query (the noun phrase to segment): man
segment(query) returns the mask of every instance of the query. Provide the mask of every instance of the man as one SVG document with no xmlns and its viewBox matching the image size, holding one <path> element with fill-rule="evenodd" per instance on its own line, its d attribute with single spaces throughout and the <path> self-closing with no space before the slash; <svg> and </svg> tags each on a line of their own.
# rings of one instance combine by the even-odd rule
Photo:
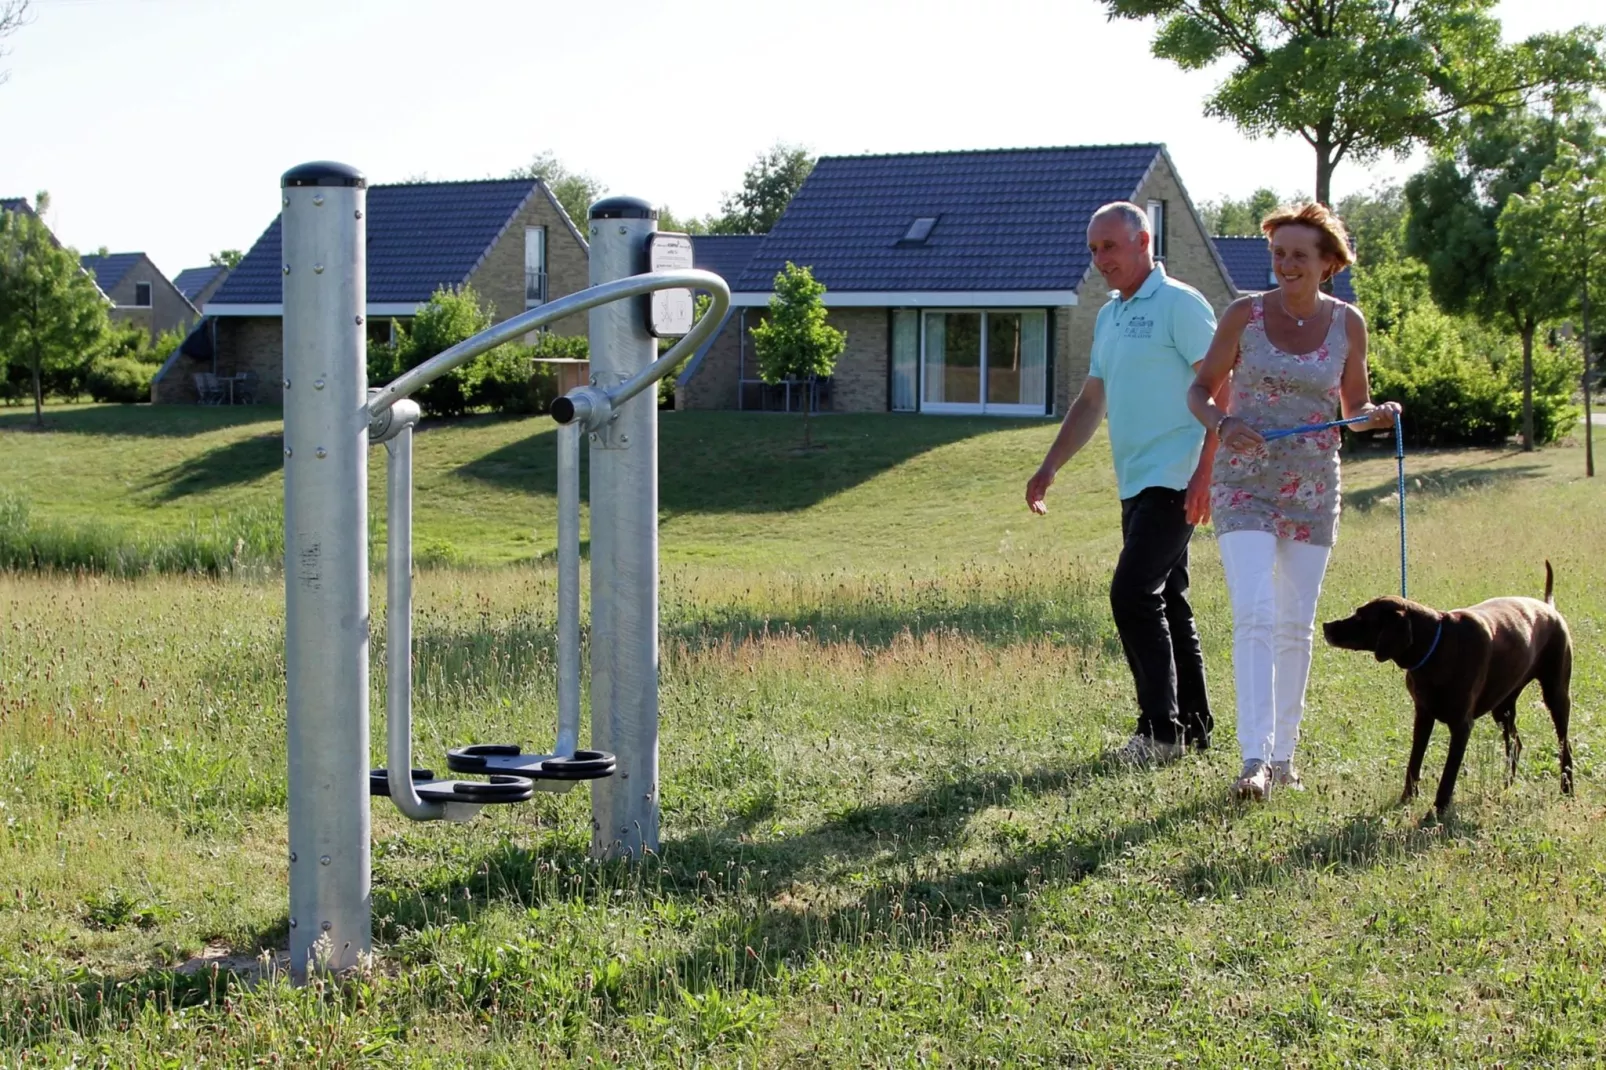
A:
<svg viewBox="0 0 1606 1070">
<path fill-rule="evenodd" d="M 1047 513 L 1043 499 L 1058 470 L 1088 442 L 1108 410 L 1110 439 L 1121 504 L 1122 548 L 1110 588 L 1112 612 L 1136 686 L 1139 714 L 1135 733 L 1115 757 L 1132 764 L 1157 764 L 1182 758 L 1188 745 L 1206 749 L 1213 726 L 1198 635 L 1188 598 L 1188 549 L 1194 526 L 1209 519 L 1211 463 L 1216 444 L 1187 407 L 1187 392 L 1213 338 L 1217 317 L 1199 291 L 1172 278 L 1153 259 L 1147 216 L 1132 203 L 1116 202 L 1101 207 L 1093 216 L 1086 234 L 1094 263 L 1113 291 L 1095 321 L 1089 373 L 1044 460 L 1026 487 L 1027 504 L 1037 514 Z"/>
</svg>

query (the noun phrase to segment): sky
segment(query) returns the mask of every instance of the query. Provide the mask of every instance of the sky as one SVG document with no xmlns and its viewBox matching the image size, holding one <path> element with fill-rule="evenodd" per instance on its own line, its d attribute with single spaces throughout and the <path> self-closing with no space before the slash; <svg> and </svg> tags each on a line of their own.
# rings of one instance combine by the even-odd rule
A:
<svg viewBox="0 0 1606 1070">
<path fill-rule="evenodd" d="M 51 195 L 47 221 L 62 241 L 81 250 L 145 251 L 169 277 L 224 248 L 248 249 L 278 212 L 279 175 L 308 159 L 335 159 L 361 168 L 371 182 L 498 177 L 545 151 L 602 181 L 609 192 L 643 197 L 684 217 L 712 213 L 760 152 L 782 141 L 821 155 L 1164 141 L 1195 203 L 1269 186 L 1289 195 L 1314 189 L 1313 153 L 1297 136 L 1247 141 L 1228 124 L 1203 117 L 1203 101 L 1228 68 L 1186 73 L 1151 54 L 1152 25 L 1107 21 L 1097 0 L 808 0 L 607 0 L 606 4 L 537 0 L 35 0 L 31 22 L 5 42 L 0 91 L 0 197 Z M 1496 9 L 1509 39 L 1606 19 L 1600 0 L 1503 0 Z M 1343 162 L 1334 177 L 1334 198 L 1407 176 L 1423 161 L 1418 157 L 1365 167 Z"/>
</svg>

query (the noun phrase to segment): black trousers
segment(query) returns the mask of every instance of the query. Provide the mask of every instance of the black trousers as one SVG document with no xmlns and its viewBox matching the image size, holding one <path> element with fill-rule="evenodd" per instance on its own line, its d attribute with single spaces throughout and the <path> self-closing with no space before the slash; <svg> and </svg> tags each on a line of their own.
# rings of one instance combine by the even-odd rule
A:
<svg viewBox="0 0 1606 1070">
<path fill-rule="evenodd" d="M 1214 726 L 1207 696 L 1202 652 L 1189 596 L 1188 550 L 1193 528 L 1186 520 L 1184 491 L 1152 486 L 1122 501 L 1123 548 L 1111 583 L 1110 598 L 1113 615 L 1136 687 L 1139 710 L 1137 732 L 1166 743 L 1182 742 L 1205 750 Z"/>
</svg>

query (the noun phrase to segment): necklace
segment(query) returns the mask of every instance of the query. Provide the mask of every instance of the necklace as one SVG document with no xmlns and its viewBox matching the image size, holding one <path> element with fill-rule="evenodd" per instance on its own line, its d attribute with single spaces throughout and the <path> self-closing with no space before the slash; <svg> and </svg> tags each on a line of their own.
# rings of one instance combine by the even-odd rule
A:
<svg viewBox="0 0 1606 1070">
<path fill-rule="evenodd" d="M 1285 312 L 1292 318 L 1294 318 L 1297 326 L 1302 328 L 1305 323 L 1305 319 L 1295 314 L 1288 306 L 1284 297 L 1279 292 L 1279 300 Z M 1319 313 L 1321 302 L 1319 296 L 1317 309 Z"/>
</svg>

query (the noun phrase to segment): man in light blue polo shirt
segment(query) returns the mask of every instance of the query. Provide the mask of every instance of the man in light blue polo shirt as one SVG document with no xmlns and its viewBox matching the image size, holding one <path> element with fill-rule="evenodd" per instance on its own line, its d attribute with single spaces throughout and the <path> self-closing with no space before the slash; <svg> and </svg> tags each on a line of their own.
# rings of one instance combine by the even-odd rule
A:
<svg viewBox="0 0 1606 1070">
<path fill-rule="evenodd" d="M 1171 277 L 1153 258 L 1147 216 L 1133 204 L 1116 201 L 1097 210 L 1086 232 L 1094 263 L 1114 292 L 1096 317 L 1089 372 L 1040 468 L 1027 483 L 1026 502 L 1035 513 L 1047 513 L 1043 499 L 1058 470 L 1088 442 L 1106 414 L 1122 512 L 1123 546 L 1110 587 L 1112 612 L 1136 686 L 1139 713 L 1136 732 L 1116 757 L 1133 763 L 1151 764 L 1180 758 L 1188 745 L 1206 749 L 1213 726 L 1198 635 L 1188 596 L 1188 548 L 1194 526 L 1208 519 L 1211 464 L 1216 442 L 1188 409 L 1186 396 L 1213 337 L 1217 317 L 1199 291 Z"/>
</svg>

